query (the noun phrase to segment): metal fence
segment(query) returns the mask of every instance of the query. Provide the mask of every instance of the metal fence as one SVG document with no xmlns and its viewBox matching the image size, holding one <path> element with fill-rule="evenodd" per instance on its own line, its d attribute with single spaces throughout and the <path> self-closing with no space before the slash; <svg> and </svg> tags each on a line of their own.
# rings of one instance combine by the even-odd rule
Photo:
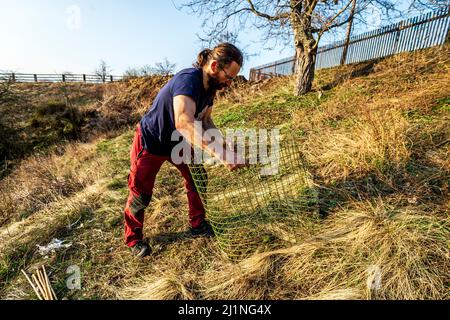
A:
<svg viewBox="0 0 450 320">
<path fill-rule="evenodd" d="M 449 8 L 445 8 L 434 11 L 375 30 L 358 35 L 350 38 L 345 64 L 348 64 L 370 60 L 404 52 L 417 50 L 443 44 L 449 30 L 450 15 Z M 295 73 L 295 56 L 283 59 L 250 69 L 250 80 L 259 80 L 271 77 L 278 76 L 289 75 Z M 316 70 L 340 65 L 344 49 L 346 45 L 345 40 L 341 40 L 325 46 L 319 47 L 316 58 Z"/>
<path fill-rule="evenodd" d="M 111 75 L 103 76 L 96 75 L 78 74 L 36 74 L 14 73 L 0 73 L 0 82 L 4 81 L 15 82 L 19 82 L 23 83 L 28 82 L 73 82 L 96 83 L 102 83 L 119 81 L 124 78 L 121 76 L 115 76 Z"/>
</svg>

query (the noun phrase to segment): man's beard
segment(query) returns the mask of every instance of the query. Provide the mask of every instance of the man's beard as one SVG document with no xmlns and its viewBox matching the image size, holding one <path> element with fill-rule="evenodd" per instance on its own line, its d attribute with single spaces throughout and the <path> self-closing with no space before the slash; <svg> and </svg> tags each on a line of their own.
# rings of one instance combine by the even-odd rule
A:
<svg viewBox="0 0 450 320">
<path fill-rule="evenodd" d="M 227 85 L 219 82 L 214 76 L 208 75 L 208 82 L 209 90 L 215 91 L 219 91 L 227 87 Z"/>
</svg>

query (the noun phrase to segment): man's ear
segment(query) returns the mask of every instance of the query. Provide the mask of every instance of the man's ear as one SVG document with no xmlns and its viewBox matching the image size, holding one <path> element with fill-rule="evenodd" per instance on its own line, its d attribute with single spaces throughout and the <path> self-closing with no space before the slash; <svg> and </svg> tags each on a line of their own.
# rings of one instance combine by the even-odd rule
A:
<svg viewBox="0 0 450 320">
<path fill-rule="evenodd" d="M 211 59 L 211 63 L 210 66 L 213 73 L 217 73 L 218 71 L 218 61 L 213 59 L 212 61 Z"/>
</svg>

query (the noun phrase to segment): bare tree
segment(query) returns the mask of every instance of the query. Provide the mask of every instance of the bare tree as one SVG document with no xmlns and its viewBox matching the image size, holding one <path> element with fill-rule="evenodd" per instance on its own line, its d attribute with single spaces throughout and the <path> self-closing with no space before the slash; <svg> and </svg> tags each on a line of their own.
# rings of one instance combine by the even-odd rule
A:
<svg viewBox="0 0 450 320">
<path fill-rule="evenodd" d="M 129 67 L 124 73 L 124 77 L 132 78 L 141 77 L 147 77 L 156 74 L 156 68 L 153 67 L 149 65 L 145 65 L 141 67 Z"/>
<path fill-rule="evenodd" d="M 139 69 L 139 74 L 140 76 L 144 76 L 146 77 L 151 76 L 155 74 L 156 74 L 156 68 L 153 67 L 149 65 L 145 65 L 140 68 Z"/>
<path fill-rule="evenodd" d="M 166 57 L 163 62 L 155 63 L 155 67 L 149 65 L 145 65 L 139 68 L 135 67 L 131 67 L 127 69 L 124 73 L 124 77 L 132 78 L 141 77 L 147 77 L 155 75 L 160 75 L 165 76 L 169 75 L 173 73 L 176 66 L 176 64 L 170 62 Z"/>
<path fill-rule="evenodd" d="M 402 1 L 398 0 L 357 0 L 358 4 L 355 8 L 351 5 L 357 3 L 352 0 L 206 0 L 187 0 L 177 8 L 186 9 L 204 19 L 202 26 L 205 30 L 206 38 L 217 38 L 232 28 L 243 31 L 249 27 L 255 27 L 262 31 L 264 35 L 261 41 L 266 44 L 271 43 L 273 47 L 280 42 L 286 45 L 294 43 L 296 55 L 296 74 L 297 78 L 295 90 L 295 94 L 299 95 L 309 92 L 312 87 L 318 45 L 324 33 L 343 27 L 354 18 L 353 24 L 358 25 L 364 24 L 368 15 L 364 15 L 368 8 L 377 8 L 386 21 L 402 15 L 396 7 Z M 414 0 L 424 2 L 436 1 L 440 0 Z"/>
<path fill-rule="evenodd" d="M 108 64 L 103 60 L 102 61 L 101 59 L 100 64 L 94 71 L 94 74 L 100 78 L 101 78 L 103 82 L 106 82 L 106 79 L 109 74 L 111 74 L 112 70 Z"/>
<path fill-rule="evenodd" d="M 171 63 L 167 58 L 163 58 L 165 59 L 161 62 L 159 62 L 155 63 L 154 74 L 166 76 L 173 74 L 173 73 L 175 69 L 176 65 L 175 63 Z"/>
<path fill-rule="evenodd" d="M 136 78 L 140 76 L 140 70 L 137 68 L 133 67 L 129 67 L 128 70 L 127 68 L 123 74 L 123 77 L 126 78 Z"/>
<path fill-rule="evenodd" d="M 410 7 L 411 10 L 419 11 L 420 12 L 429 10 L 442 9 L 449 8 L 450 4 L 450 0 L 412 0 Z"/>
</svg>

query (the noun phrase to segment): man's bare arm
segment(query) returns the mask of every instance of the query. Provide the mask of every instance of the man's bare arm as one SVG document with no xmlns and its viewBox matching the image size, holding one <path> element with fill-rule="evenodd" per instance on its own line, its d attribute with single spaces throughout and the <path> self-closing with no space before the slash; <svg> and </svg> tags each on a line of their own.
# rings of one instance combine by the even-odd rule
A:
<svg viewBox="0 0 450 320">
<path fill-rule="evenodd" d="M 219 145 L 226 146 L 225 139 L 220 131 L 215 125 L 211 116 L 212 112 L 212 107 L 209 107 L 205 113 L 202 119 L 202 126 L 204 131 L 206 132 L 209 130 L 215 130 L 214 135 L 215 143 L 216 141 Z M 205 136 L 207 140 L 211 142 L 212 140 L 211 136 L 207 134 Z"/>
<path fill-rule="evenodd" d="M 203 124 L 203 128 L 205 131 L 211 129 L 217 129 L 217 127 L 215 125 L 211 116 L 212 114 L 212 107 L 209 107 L 206 111 L 203 117 L 202 122 Z"/>
<path fill-rule="evenodd" d="M 184 136 L 191 145 L 196 146 L 206 151 L 221 161 L 231 169 L 235 169 L 240 166 L 233 164 L 233 161 L 226 161 L 223 157 L 227 154 L 229 155 L 231 151 L 233 160 L 235 157 L 234 152 L 223 145 L 222 148 L 219 152 L 210 146 L 210 141 L 205 140 L 203 137 L 203 130 L 196 130 L 194 123 L 196 106 L 195 102 L 191 97 L 180 95 L 174 98 L 174 117 L 176 129 Z M 225 158 L 230 159 L 230 156 Z"/>
<path fill-rule="evenodd" d="M 198 147 L 203 150 L 207 148 L 208 142 L 203 140 L 202 133 L 195 130 L 194 123 L 195 119 L 194 117 L 196 108 L 195 101 L 191 98 L 187 96 L 179 95 L 174 98 L 174 114 L 175 126 L 178 131 L 187 139 L 190 144 Z"/>
</svg>

